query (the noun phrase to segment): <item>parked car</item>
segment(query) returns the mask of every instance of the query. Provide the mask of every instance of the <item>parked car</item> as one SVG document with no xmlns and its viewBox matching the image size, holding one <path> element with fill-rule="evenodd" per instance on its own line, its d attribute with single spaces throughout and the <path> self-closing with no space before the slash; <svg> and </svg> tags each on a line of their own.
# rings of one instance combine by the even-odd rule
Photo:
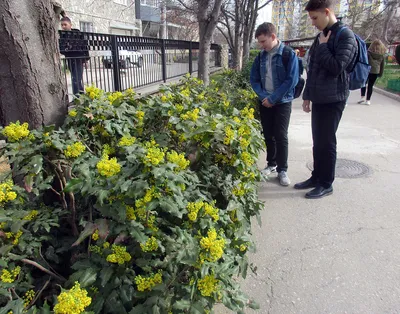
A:
<svg viewBox="0 0 400 314">
<path fill-rule="evenodd" d="M 142 67 L 143 63 L 143 55 L 139 51 L 133 50 L 132 51 L 128 50 L 119 50 L 119 67 L 124 69 L 130 67 L 131 65 L 135 65 L 138 67 Z M 103 64 L 105 68 L 112 68 L 113 64 L 112 56 L 112 52 L 110 51 L 104 51 L 104 53 L 102 53 L 103 57 Z"/>
</svg>

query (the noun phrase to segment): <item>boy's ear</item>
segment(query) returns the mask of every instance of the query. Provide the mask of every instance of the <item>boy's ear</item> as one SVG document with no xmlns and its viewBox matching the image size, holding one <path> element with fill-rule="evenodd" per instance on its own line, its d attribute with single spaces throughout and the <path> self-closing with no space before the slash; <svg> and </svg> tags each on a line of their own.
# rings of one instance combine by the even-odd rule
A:
<svg viewBox="0 0 400 314">
<path fill-rule="evenodd" d="M 332 12 L 331 9 L 327 8 L 326 7 L 324 11 L 326 12 L 323 12 L 327 15 L 325 16 L 330 16 L 328 15 Z"/>
</svg>

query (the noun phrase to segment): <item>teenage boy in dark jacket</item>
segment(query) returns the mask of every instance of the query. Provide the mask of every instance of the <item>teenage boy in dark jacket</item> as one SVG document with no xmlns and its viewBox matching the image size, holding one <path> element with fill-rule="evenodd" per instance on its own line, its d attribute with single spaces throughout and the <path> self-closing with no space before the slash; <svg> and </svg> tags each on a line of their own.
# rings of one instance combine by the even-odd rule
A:
<svg viewBox="0 0 400 314">
<path fill-rule="evenodd" d="M 71 40 L 67 40 L 63 41 L 64 45 L 60 45 L 60 51 L 66 58 L 67 64 L 69 69 L 71 73 L 73 94 L 75 95 L 84 92 L 83 81 L 83 66 L 85 62 L 89 59 L 89 51 L 86 49 L 82 51 L 78 50 L 83 48 L 81 47 L 86 47 L 86 43 L 81 34 L 79 29 L 73 29 L 71 20 L 67 17 L 62 17 L 61 21 L 61 27 L 63 31 L 71 31 L 75 33 Z"/>
<path fill-rule="evenodd" d="M 309 14 L 313 25 L 321 31 L 310 49 L 310 60 L 305 89 L 303 95 L 303 111 L 312 113 L 312 127 L 314 168 L 311 178 L 295 185 L 295 189 L 315 188 L 306 194 L 306 198 L 319 198 L 333 193 L 332 185 L 335 176 L 336 154 L 336 133 L 349 93 L 349 76 L 348 72 L 354 65 L 358 48 L 354 33 L 348 27 L 342 31 L 339 38 L 335 40 L 337 32 L 344 26 L 338 21 L 333 10 L 334 0 L 310 0 L 307 4 L 305 9 Z"/>
<path fill-rule="evenodd" d="M 264 23 L 259 25 L 255 33 L 255 37 L 263 49 L 256 58 L 252 66 L 250 79 L 252 87 L 258 96 L 260 104 L 260 113 L 263 132 L 267 149 L 267 167 L 261 172 L 267 176 L 273 172 L 278 172 L 278 176 L 281 186 L 287 186 L 291 183 L 287 174 L 288 146 L 288 129 L 291 112 L 291 103 L 294 97 L 294 90 L 299 78 L 299 69 L 298 60 L 294 51 L 287 47 L 285 48 L 283 43 L 280 42 L 276 35 L 276 29 L 274 25 L 270 23 Z M 284 52 L 287 57 L 287 64 L 284 64 L 283 57 Z"/>
</svg>

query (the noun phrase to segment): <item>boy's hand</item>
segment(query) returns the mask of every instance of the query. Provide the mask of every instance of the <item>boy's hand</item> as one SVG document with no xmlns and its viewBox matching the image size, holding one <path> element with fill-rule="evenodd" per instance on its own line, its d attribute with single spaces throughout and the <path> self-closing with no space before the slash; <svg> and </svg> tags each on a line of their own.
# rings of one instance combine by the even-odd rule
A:
<svg viewBox="0 0 400 314">
<path fill-rule="evenodd" d="M 319 42 L 320 44 L 327 43 L 331 34 L 331 31 L 329 31 L 326 37 L 322 31 L 320 35 L 319 38 Z"/>
<path fill-rule="evenodd" d="M 270 103 L 269 102 L 267 98 L 266 98 L 262 101 L 262 105 L 267 108 L 272 108 L 273 105 Z"/>
<path fill-rule="evenodd" d="M 304 100 L 303 103 L 303 111 L 307 113 L 311 112 L 311 104 L 310 100 Z"/>
</svg>

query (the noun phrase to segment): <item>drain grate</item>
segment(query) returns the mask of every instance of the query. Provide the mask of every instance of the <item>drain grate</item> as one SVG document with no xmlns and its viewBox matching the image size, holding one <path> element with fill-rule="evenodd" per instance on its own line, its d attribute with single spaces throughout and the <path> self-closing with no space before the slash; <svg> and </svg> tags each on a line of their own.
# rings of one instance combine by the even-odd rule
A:
<svg viewBox="0 0 400 314">
<path fill-rule="evenodd" d="M 366 165 L 362 163 L 356 161 L 345 159 L 337 159 L 336 166 L 335 177 L 342 178 L 356 178 L 367 177 L 372 172 L 369 166 Z M 306 167 L 312 171 L 313 169 L 313 162 L 308 162 Z"/>
</svg>

